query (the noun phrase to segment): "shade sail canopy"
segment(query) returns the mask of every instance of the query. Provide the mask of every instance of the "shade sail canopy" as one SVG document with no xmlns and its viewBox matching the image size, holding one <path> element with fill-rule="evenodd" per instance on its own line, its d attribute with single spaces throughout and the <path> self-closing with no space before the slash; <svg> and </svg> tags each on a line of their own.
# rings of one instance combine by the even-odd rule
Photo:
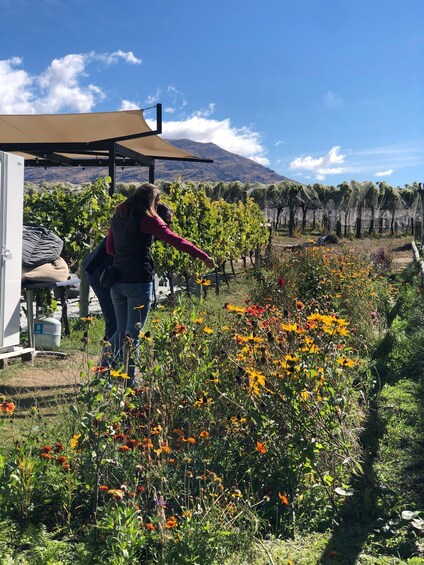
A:
<svg viewBox="0 0 424 565">
<path fill-rule="evenodd" d="M 114 112 L 67 114 L 27 115 L 0 115 L 0 150 L 25 156 L 25 166 L 42 166 L 46 167 L 63 165 L 96 166 L 109 166 L 109 174 L 114 179 L 114 165 L 124 166 L 143 165 L 149 167 L 149 180 L 153 183 L 154 171 L 154 163 L 156 159 L 207 162 L 213 162 L 196 156 L 176 147 L 159 137 L 162 130 L 162 105 L 156 104 L 156 130 L 152 130 L 144 118 L 144 109 Z"/>
</svg>

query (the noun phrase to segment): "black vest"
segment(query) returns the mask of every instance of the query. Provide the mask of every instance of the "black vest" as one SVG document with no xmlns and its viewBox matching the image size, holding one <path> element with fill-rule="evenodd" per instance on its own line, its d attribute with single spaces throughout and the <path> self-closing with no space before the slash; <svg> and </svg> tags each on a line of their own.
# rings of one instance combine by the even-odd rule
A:
<svg viewBox="0 0 424 565">
<path fill-rule="evenodd" d="M 111 224 L 115 249 L 115 263 L 119 271 L 118 282 L 129 283 L 151 282 L 153 278 L 153 267 L 150 252 L 151 246 L 154 239 L 152 235 L 141 233 L 139 228 L 140 218 L 140 214 L 136 213 L 133 217 L 127 218 L 115 214 L 112 218 Z"/>
</svg>

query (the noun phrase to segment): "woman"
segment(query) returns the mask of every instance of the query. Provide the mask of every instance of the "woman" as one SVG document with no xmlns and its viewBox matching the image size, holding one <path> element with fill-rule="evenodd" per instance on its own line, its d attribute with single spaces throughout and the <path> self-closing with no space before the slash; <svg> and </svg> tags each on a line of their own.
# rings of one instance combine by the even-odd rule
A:
<svg viewBox="0 0 424 565">
<path fill-rule="evenodd" d="M 103 286 L 100 281 L 101 275 L 105 268 L 113 263 L 113 257 L 107 253 L 106 246 L 106 237 L 82 260 L 82 267 L 88 280 L 90 286 L 98 299 L 105 323 L 105 334 L 104 341 L 108 342 L 116 331 L 117 325 L 115 312 L 111 297 L 111 293 L 110 289 Z M 168 225 L 172 222 L 173 210 L 167 204 L 159 203 L 157 207 L 157 212 L 161 219 Z"/>
<path fill-rule="evenodd" d="M 145 323 L 150 306 L 153 284 L 153 267 L 151 259 L 151 246 L 154 238 L 168 243 L 177 249 L 203 261 L 209 269 L 217 268 L 215 262 L 210 256 L 190 242 L 171 231 L 157 213 L 157 208 L 160 198 L 160 189 L 153 184 L 145 183 L 138 188 L 134 194 L 118 207 L 112 219 L 106 242 L 106 251 L 115 257 L 115 264 L 118 270 L 118 279 L 111 289 L 111 296 L 117 320 L 117 329 L 110 340 L 113 357 L 121 357 L 127 335 L 137 349 L 138 336 Z M 135 372 L 135 363 L 131 358 L 127 368 L 130 386 L 134 384 Z"/>
</svg>

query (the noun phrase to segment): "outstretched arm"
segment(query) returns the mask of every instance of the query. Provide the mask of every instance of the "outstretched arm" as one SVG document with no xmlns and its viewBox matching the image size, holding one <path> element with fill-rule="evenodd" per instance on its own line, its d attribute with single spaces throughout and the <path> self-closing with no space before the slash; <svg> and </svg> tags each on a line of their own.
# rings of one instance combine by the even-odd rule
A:
<svg viewBox="0 0 424 565">
<path fill-rule="evenodd" d="M 189 241 L 174 232 L 158 218 L 145 215 L 140 221 L 140 230 L 144 233 L 148 233 L 154 236 L 154 237 L 171 245 L 178 250 L 189 254 L 203 261 L 208 268 L 212 269 L 217 267 L 216 263 L 209 255 Z"/>
</svg>

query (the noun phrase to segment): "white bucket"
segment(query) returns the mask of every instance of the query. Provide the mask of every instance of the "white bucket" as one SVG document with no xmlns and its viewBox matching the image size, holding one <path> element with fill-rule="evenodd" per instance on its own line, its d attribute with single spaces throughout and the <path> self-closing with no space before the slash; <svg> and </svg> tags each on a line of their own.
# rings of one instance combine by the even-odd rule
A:
<svg viewBox="0 0 424 565">
<path fill-rule="evenodd" d="M 60 347 L 61 335 L 61 325 L 60 321 L 54 318 L 43 318 L 34 320 L 34 341 L 35 349 L 44 350 L 55 350 Z"/>
</svg>

